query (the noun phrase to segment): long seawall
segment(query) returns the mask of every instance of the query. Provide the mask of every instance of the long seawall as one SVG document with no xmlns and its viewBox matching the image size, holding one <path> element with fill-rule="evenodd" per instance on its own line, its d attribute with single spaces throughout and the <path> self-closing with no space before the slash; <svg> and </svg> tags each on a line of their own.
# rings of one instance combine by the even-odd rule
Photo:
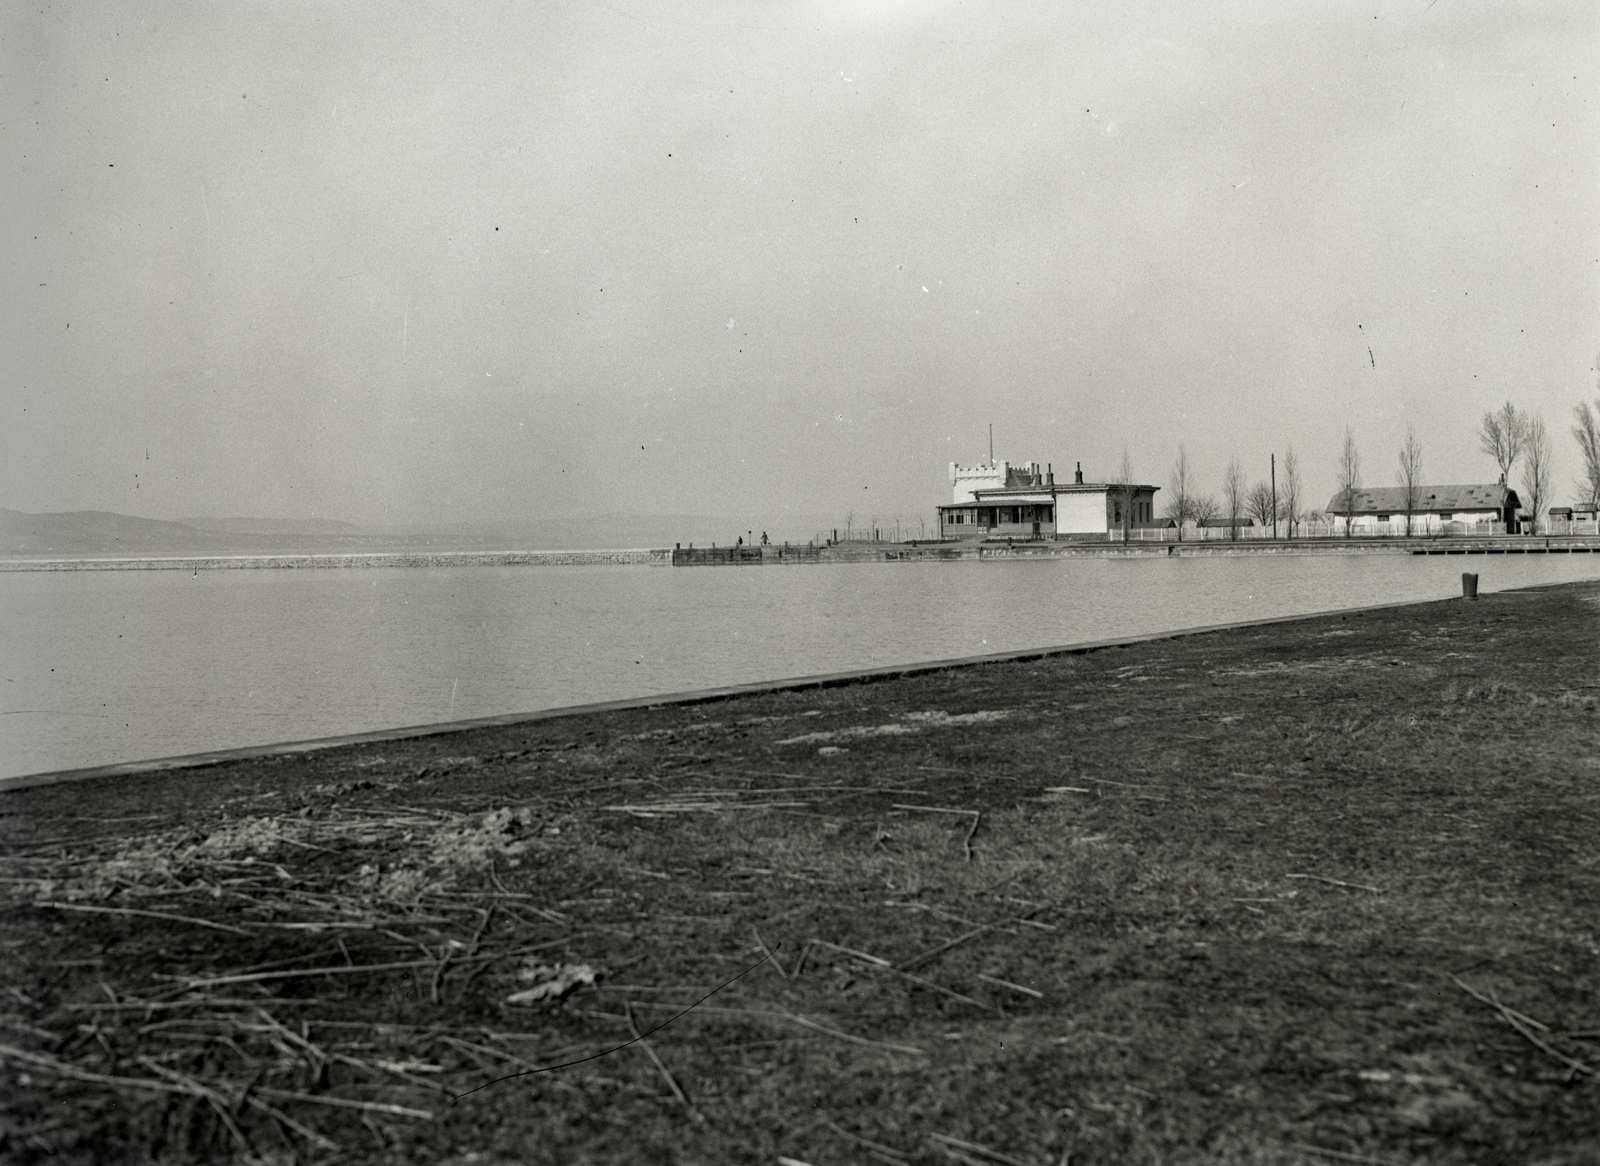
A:
<svg viewBox="0 0 1600 1166">
<path fill-rule="evenodd" d="M 853 542 L 821 546 L 800 544 L 745 547 L 540 551 L 425 551 L 189 556 L 142 556 L 54 558 L 0 558 L 0 572 L 13 571 L 201 570 L 613 565 L 685 566 L 790 565 L 857 562 L 896 562 L 1094 557 L 1168 557 L 1261 555 L 1460 555 L 1600 553 L 1600 538 L 1589 536 L 1504 536 L 1489 538 L 1446 538 L 1243 540 L 1238 542 L 1096 541 L 871 543 Z"/>
<path fill-rule="evenodd" d="M 0 560 L 0 571 L 175 570 L 186 571 L 229 569 L 285 569 L 542 565 L 670 565 L 670 550 L 593 550 L 494 552 L 375 552 L 371 553 L 91 558 L 71 559 L 22 559 Z"/>
</svg>

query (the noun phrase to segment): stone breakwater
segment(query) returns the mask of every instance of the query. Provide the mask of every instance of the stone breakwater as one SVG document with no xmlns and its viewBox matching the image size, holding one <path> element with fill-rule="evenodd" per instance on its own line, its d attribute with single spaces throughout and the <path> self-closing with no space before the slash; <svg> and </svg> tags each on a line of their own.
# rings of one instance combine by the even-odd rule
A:
<svg viewBox="0 0 1600 1166">
<path fill-rule="evenodd" d="M 999 560 L 1029 558 L 1361 554 L 1458 555 L 1600 553 L 1600 538 L 1577 536 L 1424 539 L 1341 539 L 1243 540 L 1236 542 L 1051 541 L 1006 543 L 963 542 L 894 544 L 853 542 L 821 547 L 808 544 L 703 548 L 497 552 L 437 551 L 241 555 L 0 559 L 0 571 L 200 570 L 490 566 L 640 565 L 663 566 L 760 565 L 947 560 Z"/>
<path fill-rule="evenodd" d="M 0 571 L 175 570 L 186 571 L 239 569 L 302 569 L 399 567 L 614 565 L 671 565 L 671 550 L 582 550 L 574 551 L 482 552 L 408 552 L 331 554 L 54 559 L 17 559 L 0 561 Z"/>
</svg>

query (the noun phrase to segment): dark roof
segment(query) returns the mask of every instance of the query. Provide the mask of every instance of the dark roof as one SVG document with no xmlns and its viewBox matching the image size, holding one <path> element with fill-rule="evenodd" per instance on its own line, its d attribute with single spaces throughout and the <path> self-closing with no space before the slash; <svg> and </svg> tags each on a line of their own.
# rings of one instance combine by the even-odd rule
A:
<svg viewBox="0 0 1600 1166">
<path fill-rule="evenodd" d="M 1014 466 L 1008 465 L 1007 470 L 1006 480 L 1003 488 L 1015 489 L 1019 488 L 1034 489 L 1043 488 L 1046 484 L 1044 471 L 1034 472 L 1023 466 Z"/>
<path fill-rule="evenodd" d="M 1423 486 L 1418 489 L 1412 512 L 1490 510 L 1503 511 L 1507 506 L 1519 508 L 1520 502 L 1515 492 L 1502 483 L 1494 484 Z M 1353 501 L 1347 504 L 1342 491 L 1335 494 L 1325 509 L 1332 514 L 1405 513 L 1407 509 L 1406 491 L 1403 486 L 1356 489 L 1353 493 Z"/>
</svg>

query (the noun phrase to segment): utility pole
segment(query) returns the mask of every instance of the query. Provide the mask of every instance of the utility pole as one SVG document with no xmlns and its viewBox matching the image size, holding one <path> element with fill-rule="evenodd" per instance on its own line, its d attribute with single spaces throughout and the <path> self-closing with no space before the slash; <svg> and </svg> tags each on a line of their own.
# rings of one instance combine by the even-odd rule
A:
<svg viewBox="0 0 1600 1166">
<path fill-rule="evenodd" d="M 988 427 L 989 431 L 989 462 L 992 467 L 994 463 L 993 438 L 993 426 L 991 422 Z"/>
<path fill-rule="evenodd" d="M 1278 511 L 1276 493 L 1275 470 L 1275 452 L 1271 456 L 1272 509 L 1273 525 L 1273 540 L 1278 539 Z"/>
</svg>

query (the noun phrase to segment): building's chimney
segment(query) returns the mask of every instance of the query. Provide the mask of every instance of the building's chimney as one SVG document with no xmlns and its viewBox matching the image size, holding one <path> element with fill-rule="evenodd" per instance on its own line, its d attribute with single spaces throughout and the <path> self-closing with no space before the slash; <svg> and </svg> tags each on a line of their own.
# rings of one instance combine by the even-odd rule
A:
<svg viewBox="0 0 1600 1166">
<path fill-rule="evenodd" d="M 1080 462 L 1076 463 L 1075 480 L 1076 484 L 1082 484 L 1084 480 Z"/>
<path fill-rule="evenodd" d="M 1054 485 L 1053 472 L 1053 464 L 1047 464 L 1046 477 L 1046 484 L 1050 485 Z"/>
</svg>

